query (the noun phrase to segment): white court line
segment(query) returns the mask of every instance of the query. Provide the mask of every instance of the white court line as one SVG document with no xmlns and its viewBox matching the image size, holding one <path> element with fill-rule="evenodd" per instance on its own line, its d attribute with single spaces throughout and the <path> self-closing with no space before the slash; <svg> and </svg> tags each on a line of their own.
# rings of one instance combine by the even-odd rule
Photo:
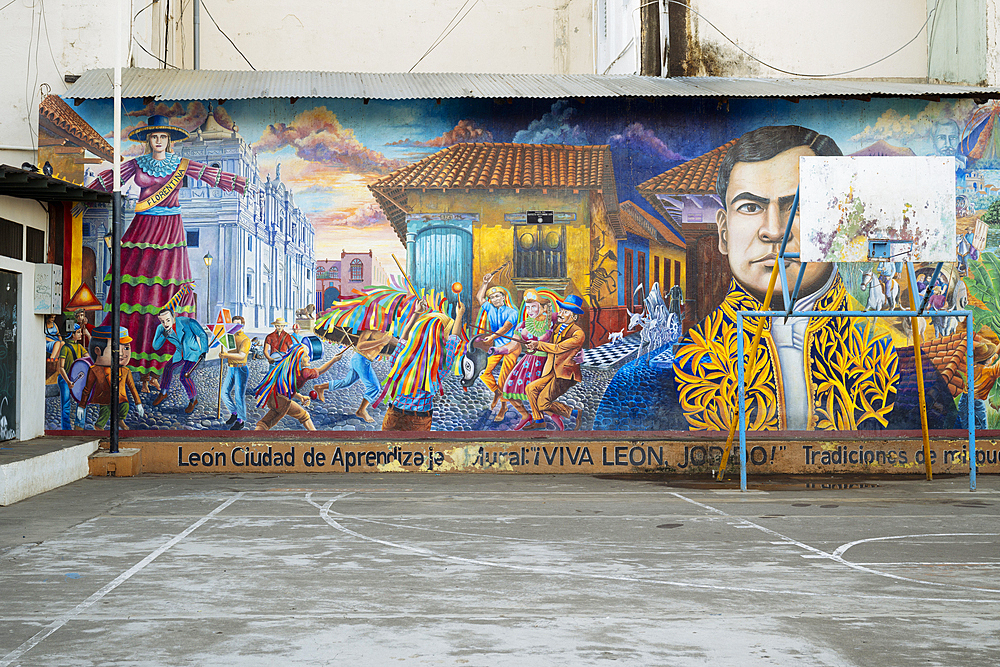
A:
<svg viewBox="0 0 1000 667">
<path fill-rule="evenodd" d="M 858 540 L 844 544 L 836 549 L 831 555 L 835 557 L 840 557 L 849 549 L 857 545 L 871 542 L 932 537 L 975 536 L 996 536 L 1000 534 L 996 533 L 935 533 L 933 534 L 919 534 L 877 537 Z"/>
<path fill-rule="evenodd" d="M 389 541 L 361 534 L 340 524 L 332 515 L 342 518 L 363 521 L 361 517 L 354 517 L 330 511 L 333 502 L 354 494 L 343 493 L 329 500 L 322 506 L 312 500 L 312 492 L 305 493 L 305 501 L 320 511 L 320 517 L 330 526 L 343 533 L 361 540 L 412 553 L 425 557 L 501 569 L 508 569 L 542 575 L 552 575 L 641 584 L 657 584 L 687 589 L 753 593 L 794 595 L 809 597 L 840 597 L 853 599 L 900 600 L 898 595 L 843 594 L 800 590 L 780 590 L 692 583 L 658 579 L 601 574 L 557 568 L 544 568 L 518 565 L 452 555 L 438 552 L 428 549 Z M 911 601 L 944 602 L 982 602 L 982 599 L 907 597 Z"/>
<path fill-rule="evenodd" d="M 68 622 L 101 599 L 148 565 L 159 556 L 243 496 L 243 492 L 239 492 L 164 544 L 149 554 L 140 561 L 77 605 L 71 610 L 51 623 L 0 660 L 0 667 L 7 667 L 24 654 L 61 628 Z"/>
<path fill-rule="evenodd" d="M 784 542 L 798 547 L 811 553 L 805 558 L 823 558 L 832 560 L 847 567 L 874 575 L 922 585 L 935 586 L 947 588 L 957 588 L 979 592 L 1000 593 L 1000 589 L 974 587 L 957 584 L 928 581 L 910 578 L 881 571 L 848 561 L 842 558 L 841 554 L 855 544 L 870 540 L 862 540 L 842 546 L 832 553 L 826 552 L 798 541 L 746 519 L 731 515 L 721 510 L 686 497 L 676 492 L 669 492 L 674 496 L 716 514 L 738 521 L 745 526 L 754 528 L 769 535 L 779 538 Z"/>
</svg>

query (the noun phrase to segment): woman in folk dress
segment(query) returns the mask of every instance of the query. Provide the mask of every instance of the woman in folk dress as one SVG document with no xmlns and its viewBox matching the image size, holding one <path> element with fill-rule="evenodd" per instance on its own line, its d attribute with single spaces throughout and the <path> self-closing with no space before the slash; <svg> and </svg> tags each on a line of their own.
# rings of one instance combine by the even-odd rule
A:
<svg viewBox="0 0 1000 667">
<path fill-rule="evenodd" d="M 521 324 L 512 335 L 514 339 L 498 350 L 496 354 L 508 354 L 519 348 L 521 344 L 536 341 L 546 342 L 552 337 L 553 319 L 548 305 L 543 303 L 541 295 L 530 289 L 524 292 L 524 316 Z M 521 419 L 515 430 L 519 430 L 531 421 L 531 417 L 523 402 L 527 401 L 526 388 L 529 383 L 541 377 L 547 354 L 543 352 L 528 352 L 520 357 L 508 376 L 504 385 L 502 395 L 517 411 Z"/>
<path fill-rule="evenodd" d="M 147 154 L 123 163 L 121 169 L 122 183 L 132 180 L 141 190 L 135 216 L 121 240 L 121 325 L 129 330 L 133 338 L 131 368 L 143 374 L 143 391 L 149 391 L 148 383 L 152 374 L 159 375 L 170 359 L 169 353 L 159 353 L 152 348 L 155 332 L 160 323 L 157 314 L 184 285 L 193 282 L 179 200 L 179 192 L 187 177 L 227 191 L 245 192 L 245 178 L 177 156 L 172 151 L 172 142 L 189 138 L 188 131 L 170 125 L 166 116 L 155 115 L 148 118 L 147 126 L 134 129 L 128 136 L 129 140 L 146 143 Z M 101 172 L 91 187 L 105 191 L 113 189 L 113 170 Z M 184 295 L 175 309 L 176 313 L 194 313 L 194 295 Z M 208 295 L 202 300 L 208 304 Z"/>
</svg>

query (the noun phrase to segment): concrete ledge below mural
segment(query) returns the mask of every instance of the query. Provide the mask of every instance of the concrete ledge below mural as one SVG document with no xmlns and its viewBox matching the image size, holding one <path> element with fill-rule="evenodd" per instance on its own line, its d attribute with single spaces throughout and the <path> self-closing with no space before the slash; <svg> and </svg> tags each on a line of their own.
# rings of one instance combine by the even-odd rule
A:
<svg viewBox="0 0 1000 667">
<path fill-rule="evenodd" d="M 709 474 L 718 467 L 723 442 L 677 438 L 669 440 L 575 439 L 530 439 L 500 442 L 448 438 L 400 441 L 377 440 L 332 442 L 328 439 L 250 438 L 226 441 L 185 440 L 169 437 L 152 439 L 128 439 L 128 447 L 141 449 L 142 473 L 243 472 L 405 472 L 584 473 L 626 473 Z M 924 474 L 924 459 L 921 439 L 911 437 L 875 440 L 787 439 L 748 442 L 748 473 L 753 474 Z M 932 470 L 936 474 L 968 474 L 967 440 L 960 438 L 942 438 L 931 441 Z M 983 440 L 977 446 L 978 474 L 1000 474 L 1000 440 Z M 738 452 L 734 451 L 729 467 L 730 475 L 739 475 Z"/>
</svg>

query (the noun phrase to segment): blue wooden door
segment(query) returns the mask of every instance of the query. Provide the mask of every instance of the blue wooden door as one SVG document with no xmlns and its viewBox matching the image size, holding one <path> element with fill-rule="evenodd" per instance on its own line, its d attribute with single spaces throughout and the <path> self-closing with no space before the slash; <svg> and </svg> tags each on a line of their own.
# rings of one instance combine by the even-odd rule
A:
<svg viewBox="0 0 1000 667">
<path fill-rule="evenodd" d="M 452 285 L 457 282 L 463 284 L 462 298 L 467 308 L 471 305 L 472 271 L 472 235 L 470 231 L 451 226 L 440 225 L 428 227 L 420 231 L 416 237 L 415 262 L 411 278 L 416 289 L 433 289 L 452 298 Z"/>
</svg>

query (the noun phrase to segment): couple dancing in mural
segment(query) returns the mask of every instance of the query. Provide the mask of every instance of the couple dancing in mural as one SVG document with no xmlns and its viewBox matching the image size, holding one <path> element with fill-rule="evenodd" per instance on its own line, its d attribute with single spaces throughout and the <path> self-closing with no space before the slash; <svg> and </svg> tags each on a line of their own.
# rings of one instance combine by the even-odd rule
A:
<svg viewBox="0 0 1000 667">
<path fill-rule="evenodd" d="M 510 405 L 521 418 L 514 430 L 544 429 L 546 424 L 544 416 L 547 412 L 559 430 L 565 430 L 564 418 L 576 417 L 576 427 L 580 425 L 579 414 L 557 399 L 582 379 L 578 356 L 587 337 L 577 321 L 584 311 L 582 298 L 573 294 L 563 300 L 549 290 L 525 289 L 520 313 L 512 306 L 510 293 L 500 285 L 489 287 L 495 274 L 486 274 L 477 296 L 481 306 L 478 330 L 486 334 L 480 337 L 489 350 L 488 360 L 479 377 L 494 395 L 490 408 L 495 411 L 494 422 L 502 422 Z M 492 371 L 500 364 L 499 378 L 495 378 Z"/>
<path fill-rule="evenodd" d="M 179 201 L 179 190 L 187 179 L 197 180 L 226 191 L 244 192 L 246 185 L 244 177 L 177 156 L 172 150 L 173 142 L 188 139 L 188 132 L 170 124 L 165 116 L 155 115 L 148 118 L 147 125 L 130 131 L 128 139 L 145 144 L 146 154 L 124 162 L 121 167 L 122 182 L 132 181 L 140 190 L 135 216 L 121 240 L 121 324 L 131 332 L 135 343 L 129 368 L 142 374 L 143 390 L 159 386 L 159 394 L 152 404 L 158 405 L 166 399 L 173 374 L 178 371 L 188 397 L 186 412 L 190 414 L 197 404 L 196 391 L 189 372 L 207 350 L 207 340 L 202 326 L 184 315 L 195 311 L 193 297 L 186 288 L 180 299 L 174 297 L 193 282 Z M 105 191 L 113 190 L 113 170 L 101 172 L 91 187 Z M 167 341 L 174 347 L 173 355 L 161 349 Z M 177 303 L 172 309 L 163 308 L 173 300 Z M 162 383 L 156 380 L 162 374 Z"/>
</svg>

